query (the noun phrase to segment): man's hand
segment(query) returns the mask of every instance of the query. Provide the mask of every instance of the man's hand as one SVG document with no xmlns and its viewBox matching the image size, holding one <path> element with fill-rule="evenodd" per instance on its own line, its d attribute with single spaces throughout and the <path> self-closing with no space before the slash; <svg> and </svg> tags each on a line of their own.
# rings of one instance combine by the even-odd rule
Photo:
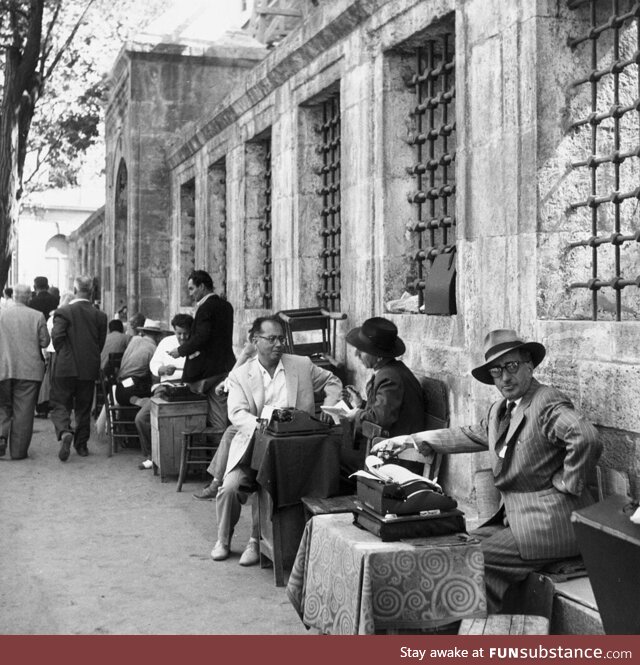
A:
<svg viewBox="0 0 640 665">
<path fill-rule="evenodd" d="M 343 388 L 342 394 L 342 398 L 344 399 L 354 407 L 359 408 L 363 405 L 363 399 L 353 385 L 348 385 Z"/>
<path fill-rule="evenodd" d="M 161 376 L 170 376 L 174 374 L 177 368 L 173 365 L 163 365 L 158 368 L 158 375 Z"/>
<path fill-rule="evenodd" d="M 169 356 L 170 356 L 175 359 L 179 358 L 180 356 L 180 355 L 177 348 L 176 349 L 172 349 L 172 350 L 167 352 Z"/>
<path fill-rule="evenodd" d="M 373 445 L 370 452 L 384 459 L 397 456 L 401 452 L 409 448 L 413 447 L 413 441 L 410 436 L 400 436 L 384 440 Z"/>
<path fill-rule="evenodd" d="M 323 411 L 319 414 L 319 419 L 323 422 L 327 423 L 332 424 L 334 423 L 333 419 L 330 414 L 326 413 Z"/>
</svg>

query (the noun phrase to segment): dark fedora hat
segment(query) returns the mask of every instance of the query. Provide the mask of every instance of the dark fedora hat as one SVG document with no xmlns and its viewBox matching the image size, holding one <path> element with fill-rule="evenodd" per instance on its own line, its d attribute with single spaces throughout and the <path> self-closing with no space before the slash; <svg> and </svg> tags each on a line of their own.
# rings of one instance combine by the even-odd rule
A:
<svg viewBox="0 0 640 665">
<path fill-rule="evenodd" d="M 485 363 L 471 371 L 472 375 L 479 381 L 486 384 L 493 385 L 494 381 L 489 372 L 489 366 L 505 354 L 515 350 L 524 350 L 530 353 L 534 367 L 537 367 L 545 357 L 546 351 L 545 347 L 541 344 L 537 342 L 526 342 L 519 338 L 517 334 L 514 330 L 502 329 L 489 332 L 485 338 L 484 343 Z"/>
<path fill-rule="evenodd" d="M 381 317 L 374 317 L 367 320 L 359 327 L 353 329 L 346 335 L 346 341 L 359 350 L 379 357 L 394 358 L 403 354 L 406 349 L 404 342 L 398 336 L 398 331 L 396 326 L 393 322 Z"/>
</svg>

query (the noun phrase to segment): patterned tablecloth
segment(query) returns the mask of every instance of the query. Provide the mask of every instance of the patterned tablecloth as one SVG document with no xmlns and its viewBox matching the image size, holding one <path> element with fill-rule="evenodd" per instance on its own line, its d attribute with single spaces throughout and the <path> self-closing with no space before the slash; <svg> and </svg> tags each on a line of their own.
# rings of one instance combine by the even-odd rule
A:
<svg viewBox="0 0 640 665">
<path fill-rule="evenodd" d="M 318 515 L 307 523 L 287 587 L 287 594 L 305 625 L 326 634 L 372 634 L 377 631 L 409 629 L 418 630 L 438 627 L 463 618 L 486 617 L 483 558 L 478 542 L 463 534 L 384 543 L 374 535 L 355 526 L 351 514 Z"/>
</svg>

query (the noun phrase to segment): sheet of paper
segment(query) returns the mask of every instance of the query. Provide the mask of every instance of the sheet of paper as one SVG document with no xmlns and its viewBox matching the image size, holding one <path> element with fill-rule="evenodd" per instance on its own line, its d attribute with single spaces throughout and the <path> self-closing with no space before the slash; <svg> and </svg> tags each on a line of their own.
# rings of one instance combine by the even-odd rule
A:
<svg viewBox="0 0 640 665">
<path fill-rule="evenodd" d="M 322 411 L 329 414 L 333 419 L 335 424 L 340 424 L 340 417 L 346 417 L 356 410 L 351 408 L 343 401 L 345 400 L 341 400 L 334 405 L 330 406 L 321 405 L 321 409 Z"/>
</svg>

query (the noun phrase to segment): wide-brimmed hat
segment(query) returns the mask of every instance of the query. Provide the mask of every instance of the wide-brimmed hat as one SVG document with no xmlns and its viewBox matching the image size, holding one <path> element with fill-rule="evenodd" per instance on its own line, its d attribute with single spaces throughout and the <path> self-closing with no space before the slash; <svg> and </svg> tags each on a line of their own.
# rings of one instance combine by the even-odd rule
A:
<svg viewBox="0 0 640 665">
<path fill-rule="evenodd" d="M 145 319 L 144 324 L 138 330 L 155 333 L 164 333 L 168 332 L 162 325 L 160 321 L 148 319 Z"/>
<path fill-rule="evenodd" d="M 488 370 L 490 365 L 502 356 L 514 350 L 524 350 L 530 353 L 534 367 L 538 366 L 544 358 L 546 353 L 545 347 L 541 344 L 537 342 L 526 342 L 519 338 L 517 334 L 514 330 L 502 329 L 489 332 L 485 338 L 484 343 L 484 347 L 485 363 L 471 371 L 472 375 L 479 381 L 486 384 L 493 385 L 494 381 Z"/>
<path fill-rule="evenodd" d="M 353 329 L 346 335 L 346 341 L 353 346 L 361 351 L 380 357 L 394 358 L 403 354 L 406 349 L 404 342 L 398 336 L 398 331 L 396 326 L 393 322 L 381 317 L 374 317 L 367 320 L 359 327 Z"/>
</svg>

